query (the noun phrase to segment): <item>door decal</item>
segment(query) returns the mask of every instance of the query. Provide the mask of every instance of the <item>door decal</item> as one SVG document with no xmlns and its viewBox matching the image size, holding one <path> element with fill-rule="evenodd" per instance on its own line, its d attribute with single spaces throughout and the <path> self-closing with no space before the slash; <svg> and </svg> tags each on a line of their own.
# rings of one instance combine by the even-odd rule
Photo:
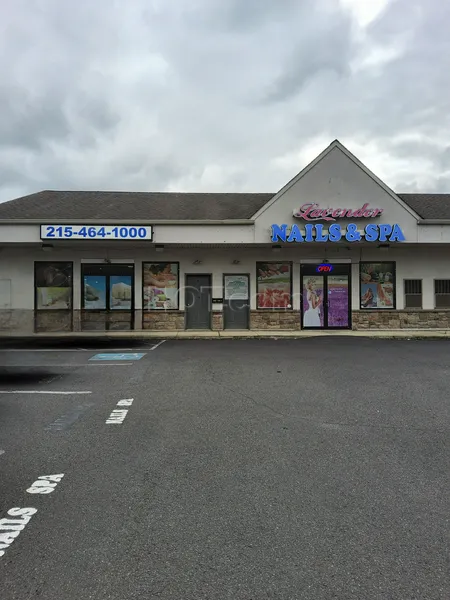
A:
<svg viewBox="0 0 450 600">
<path fill-rule="evenodd" d="M 321 276 L 303 276 L 303 327 L 311 327 L 324 328 L 324 323 L 323 297 L 324 293 L 324 278 Z"/>
<path fill-rule="evenodd" d="M 349 314 L 348 310 L 349 296 L 348 275 L 342 275 L 340 276 L 328 276 L 327 285 L 328 283 L 328 327 L 348 327 L 349 323 Z"/>
</svg>

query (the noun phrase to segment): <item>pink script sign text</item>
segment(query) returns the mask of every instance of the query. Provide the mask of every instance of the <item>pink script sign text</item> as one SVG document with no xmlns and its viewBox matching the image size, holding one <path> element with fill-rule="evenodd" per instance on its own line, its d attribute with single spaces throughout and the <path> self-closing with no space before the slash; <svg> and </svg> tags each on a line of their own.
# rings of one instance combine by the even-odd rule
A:
<svg viewBox="0 0 450 600">
<path fill-rule="evenodd" d="M 334 221 L 339 218 L 375 218 L 382 215 L 384 209 L 376 208 L 370 208 L 368 203 L 364 204 L 361 208 L 357 209 L 339 208 L 320 208 L 319 204 L 315 203 L 306 203 L 298 209 L 293 210 L 293 215 L 298 218 L 308 221 L 316 221 L 320 220 L 327 221 Z"/>
</svg>

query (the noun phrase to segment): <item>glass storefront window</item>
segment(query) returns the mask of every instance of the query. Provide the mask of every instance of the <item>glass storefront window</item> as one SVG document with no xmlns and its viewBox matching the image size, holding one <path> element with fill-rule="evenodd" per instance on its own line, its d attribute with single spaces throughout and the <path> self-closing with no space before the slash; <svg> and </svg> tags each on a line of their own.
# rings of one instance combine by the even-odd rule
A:
<svg viewBox="0 0 450 600">
<path fill-rule="evenodd" d="M 257 309 L 269 308 L 276 309 L 292 309 L 292 262 L 275 263 L 258 262 L 256 265 L 257 273 Z"/>
<path fill-rule="evenodd" d="M 179 306 L 179 263 L 175 262 L 163 262 L 159 263 L 143 263 L 143 274 L 142 278 L 143 286 L 143 310 L 178 310 Z"/>
<path fill-rule="evenodd" d="M 362 262 L 360 265 L 360 309 L 391 309 L 395 308 L 395 262 L 382 262 L 376 263 Z"/>
<path fill-rule="evenodd" d="M 72 305 L 72 280 L 73 262 L 35 262 L 35 306 L 37 310 L 70 310 Z"/>
<path fill-rule="evenodd" d="M 92 311 L 105 311 L 118 310 L 129 311 L 133 310 L 134 302 L 134 265 L 128 264 L 93 264 L 87 263 L 82 265 L 82 280 L 83 284 L 82 301 L 82 309 Z"/>
</svg>

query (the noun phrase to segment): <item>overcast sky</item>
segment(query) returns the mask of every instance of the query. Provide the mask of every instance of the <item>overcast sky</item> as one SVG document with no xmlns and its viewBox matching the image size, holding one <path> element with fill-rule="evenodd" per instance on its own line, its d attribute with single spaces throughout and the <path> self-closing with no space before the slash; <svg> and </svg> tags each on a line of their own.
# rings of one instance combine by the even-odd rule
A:
<svg viewBox="0 0 450 600">
<path fill-rule="evenodd" d="M 44 189 L 70 189 L 159 191 L 277 191 L 336 137 L 396 191 L 450 192 L 450 2 L 442 0 L 100 0 L 2 0 L 0 8 L 0 202 Z"/>
</svg>

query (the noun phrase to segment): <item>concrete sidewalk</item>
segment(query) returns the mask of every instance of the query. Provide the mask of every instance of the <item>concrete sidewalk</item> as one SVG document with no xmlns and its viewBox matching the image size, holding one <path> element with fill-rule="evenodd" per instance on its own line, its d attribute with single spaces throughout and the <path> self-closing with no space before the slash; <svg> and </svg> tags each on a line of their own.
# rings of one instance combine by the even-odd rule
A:
<svg viewBox="0 0 450 600">
<path fill-rule="evenodd" d="M 2 339 L 34 339 L 54 338 L 59 340 L 80 338 L 115 339 L 245 339 L 269 338 L 276 339 L 286 338 L 297 339 L 317 337 L 363 337 L 393 339 L 436 339 L 450 338 L 450 329 L 392 329 L 390 330 L 330 330 L 324 331 L 304 330 L 296 331 L 262 330 L 226 330 L 221 331 L 201 330 L 194 330 L 166 331 L 162 330 L 106 331 L 64 332 L 48 332 L 25 336 L 8 332 L 0 332 L 0 347 Z"/>
</svg>

